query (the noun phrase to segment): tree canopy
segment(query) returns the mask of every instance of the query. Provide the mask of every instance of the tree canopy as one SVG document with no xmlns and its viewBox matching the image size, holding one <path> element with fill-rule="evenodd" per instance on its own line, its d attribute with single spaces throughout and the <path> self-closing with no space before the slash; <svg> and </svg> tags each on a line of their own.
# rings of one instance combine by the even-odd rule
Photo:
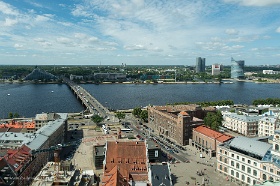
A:
<svg viewBox="0 0 280 186">
<path fill-rule="evenodd" d="M 123 112 L 117 112 L 116 111 L 115 116 L 120 120 L 125 118 L 125 113 Z"/>
<path fill-rule="evenodd" d="M 204 124 L 214 130 L 219 130 L 219 127 L 223 125 L 222 124 L 223 119 L 222 115 L 220 111 L 216 111 L 218 112 L 208 112 L 205 118 L 204 119 Z"/>
<path fill-rule="evenodd" d="M 103 121 L 104 119 L 104 118 L 98 115 L 93 115 L 95 116 L 91 116 L 93 117 L 91 118 L 93 122 L 97 124 L 97 125 Z"/>
</svg>

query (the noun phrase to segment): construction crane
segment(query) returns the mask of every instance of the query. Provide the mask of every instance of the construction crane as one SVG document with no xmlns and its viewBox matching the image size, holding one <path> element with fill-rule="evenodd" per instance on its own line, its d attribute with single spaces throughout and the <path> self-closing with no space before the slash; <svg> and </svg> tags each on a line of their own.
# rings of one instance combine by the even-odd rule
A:
<svg viewBox="0 0 280 186">
<path fill-rule="evenodd" d="M 81 138 L 80 140 L 73 141 L 66 143 L 62 144 L 58 144 L 54 146 L 52 146 L 48 148 L 44 149 L 32 150 L 31 153 L 32 155 L 36 155 L 38 153 L 48 152 L 52 151 L 61 150 L 63 148 L 70 146 L 78 145 L 82 142 Z"/>
</svg>

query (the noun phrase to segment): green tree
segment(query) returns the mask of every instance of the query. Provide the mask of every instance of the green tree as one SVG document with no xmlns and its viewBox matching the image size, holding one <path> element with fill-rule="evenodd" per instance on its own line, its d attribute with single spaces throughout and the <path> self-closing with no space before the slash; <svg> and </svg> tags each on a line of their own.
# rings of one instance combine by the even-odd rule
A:
<svg viewBox="0 0 280 186">
<path fill-rule="evenodd" d="M 140 115 L 142 111 L 143 110 L 139 107 L 137 107 L 133 109 L 132 114 L 136 117 L 140 117 Z"/>
<path fill-rule="evenodd" d="M 115 115 L 119 120 L 120 123 L 121 119 L 124 119 L 125 117 L 125 113 L 123 112 L 116 112 Z"/>
<path fill-rule="evenodd" d="M 148 111 L 147 110 L 143 110 L 140 115 L 140 117 L 143 121 L 148 122 Z"/>
<path fill-rule="evenodd" d="M 220 111 L 215 112 L 217 113 L 212 112 L 208 112 L 205 118 L 204 119 L 204 124 L 214 130 L 219 130 L 219 128 L 222 124 L 223 119 L 222 115 Z"/>
<path fill-rule="evenodd" d="M 16 118 L 19 118 L 19 114 L 17 112 L 13 114 L 15 115 L 12 117 Z"/>
<path fill-rule="evenodd" d="M 14 113 L 10 112 L 8 114 L 8 118 L 11 119 L 12 119 L 14 115 L 12 114 Z"/>
<path fill-rule="evenodd" d="M 104 118 L 98 115 L 93 115 L 95 116 L 91 116 L 93 117 L 91 118 L 94 123 L 96 123 L 97 126 L 99 126 L 99 125 L 104 119 Z"/>
</svg>

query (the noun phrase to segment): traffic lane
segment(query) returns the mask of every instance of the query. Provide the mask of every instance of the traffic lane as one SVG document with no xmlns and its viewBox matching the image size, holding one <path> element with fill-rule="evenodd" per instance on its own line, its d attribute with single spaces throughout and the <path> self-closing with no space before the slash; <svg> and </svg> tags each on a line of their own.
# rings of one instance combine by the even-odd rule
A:
<svg viewBox="0 0 280 186">
<path fill-rule="evenodd" d="M 168 150 L 163 147 L 161 147 L 161 150 L 171 156 L 175 158 L 180 161 L 185 162 L 189 160 L 183 156 L 185 155 L 180 156 L 179 154 L 172 153 L 168 151 Z M 136 127 L 132 125 L 130 125 L 131 128 L 138 133 L 138 134 L 146 139 L 148 139 L 148 136 L 144 135 L 143 136 L 143 131 L 142 131 Z"/>
</svg>

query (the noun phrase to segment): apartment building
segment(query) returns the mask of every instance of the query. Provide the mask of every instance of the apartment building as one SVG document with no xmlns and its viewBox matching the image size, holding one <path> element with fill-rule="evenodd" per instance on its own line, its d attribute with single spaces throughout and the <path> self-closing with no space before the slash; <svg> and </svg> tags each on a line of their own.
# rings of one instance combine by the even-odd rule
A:
<svg viewBox="0 0 280 186">
<path fill-rule="evenodd" d="M 215 112 L 215 108 L 211 107 L 203 108 L 197 105 L 193 104 L 191 105 L 178 105 L 156 106 L 152 106 L 148 107 L 148 126 L 160 135 L 170 139 L 182 145 L 188 145 L 189 141 L 192 137 L 192 129 L 203 124 L 204 123 L 203 118 L 206 116 L 207 112 Z"/>
<path fill-rule="evenodd" d="M 190 144 L 203 152 L 207 152 L 205 153 L 210 157 L 215 157 L 216 155 L 216 151 L 217 145 L 221 144 L 233 138 L 232 137 L 232 136 L 221 133 L 211 129 L 203 125 L 201 126 L 199 126 L 193 129 L 193 136 L 191 140 Z"/>
<path fill-rule="evenodd" d="M 59 118 L 60 117 L 59 114 L 53 113 L 42 113 L 40 114 L 36 114 L 34 121 L 35 121 L 35 129 L 36 131 L 45 125 L 50 121 L 53 121 Z"/>
<path fill-rule="evenodd" d="M 0 124 L 0 128 L 17 129 L 22 129 L 22 132 L 29 133 L 34 133 L 35 131 L 35 122 L 33 121 L 21 121 L 11 120 L 10 122 L 6 123 L 4 123 Z"/>
<path fill-rule="evenodd" d="M 279 119 L 277 118 L 279 117 L 270 116 L 272 117 L 265 116 L 267 117 L 260 118 L 259 123 L 258 130 L 258 134 L 260 137 L 263 136 L 270 136 L 274 135 L 274 131 L 277 129 L 279 129 L 280 123 Z"/>
<path fill-rule="evenodd" d="M 280 180 L 280 160 L 279 141 L 280 131 L 275 131 L 272 145 L 258 140 L 259 139 L 243 137 L 243 136 L 236 137 L 224 143 L 217 146 L 217 170 L 222 174 L 226 175 L 228 179 L 239 183 L 251 185 L 260 184 L 268 180 L 271 181 L 275 181 Z"/>
<path fill-rule="evenodd" d="M 245 136 L 252 137 L 257 136 L 258 134 L 258 122 L 261 117 L 262 116 L 252 115 L 241 115 L 234 113 L 225 113 L 227 114 L 223 114 L 224 121 L 223 122 L 223 126 L 229 129 Z"/>
<path fill-rule="evenodd" d="M 11 149 L 7 150 L 5 155 L 4 156 L 0 158 L 1 159 L 0 168 L 1 169 L 0 174 L 0 185 L 14 185 L 23 186 L 28 185 L 32 182 L 32 178 L 31 176 L 34 172 L 34 168 L 33 170 L 34 165 L 35 165 L 33 161 L 32 154 L 29 153 L 31 149 L 26 146 L 27 145 L 23 145 L 18 149 Z"/>
</svg>

